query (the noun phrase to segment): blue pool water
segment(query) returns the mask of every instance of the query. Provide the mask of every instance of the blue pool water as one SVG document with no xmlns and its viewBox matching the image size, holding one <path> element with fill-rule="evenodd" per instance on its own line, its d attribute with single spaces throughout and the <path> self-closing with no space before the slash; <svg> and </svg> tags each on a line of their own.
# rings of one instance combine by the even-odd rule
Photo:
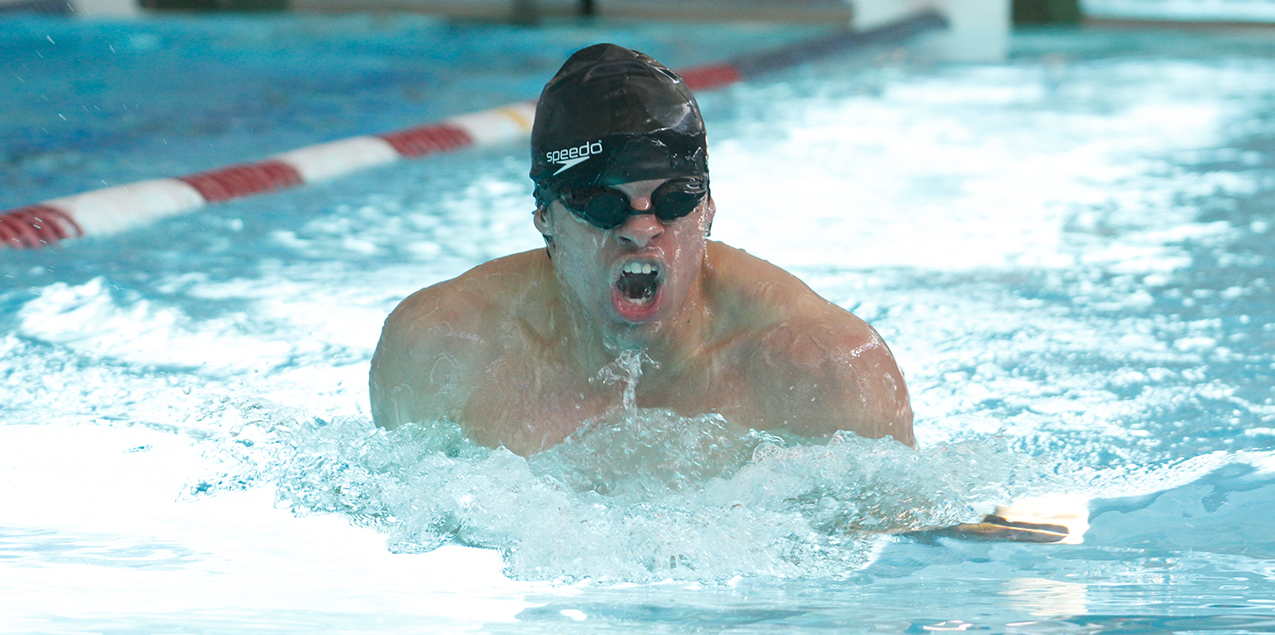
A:
<svg viewBox="0 0 1275 635">
<path fill-rule="evenodd" d="M 1267 33 L 1099 30 L 1020 32 L 1004 64 L 953 65 L 892 49 L 837 59 L 699 96 L 709 126 L 718 238 L 791 269 L 821 294 L 873 323 L 891 344 L 912 389 L 919 451 L 845 436 L 825 445 L 728 430 L 712 415 L 690 418 L 637 410 L 530 460 L 469 445 L 446 424 L 376 431 L 367 412 L 366 368 L 384 315 L 406 294 L 495 256 L 536 247 L 525 147 L 472 150 L 382 168 L 324 184 L 223 204 L 126 234 L 0 257 L 0 632 L 132 633 L 221 632 L 761 633 L 978 631 L 1004 633 L 1138 632 L 1265 633 L 1275 631 L 1275 211 L 1275 36 Z M 0 106 L 0 209 L 141 178 L 186 174 L 350 135 L 394 130 L 532 97 L 572 49 L 613 40 L 682 67 L 818 35 L 819 28 L 554 23 L 540 30 L 448 23 L 413 17 L 147 19 L 117 24 L 6 17 L 0 47 L 8 89 Z M 1055 491 L 1087 496 L 1092 525 L 1081 546 L 919 541 L 885 536 L 885 530 L 974 520 L 998 503 Z"/>
</svg>

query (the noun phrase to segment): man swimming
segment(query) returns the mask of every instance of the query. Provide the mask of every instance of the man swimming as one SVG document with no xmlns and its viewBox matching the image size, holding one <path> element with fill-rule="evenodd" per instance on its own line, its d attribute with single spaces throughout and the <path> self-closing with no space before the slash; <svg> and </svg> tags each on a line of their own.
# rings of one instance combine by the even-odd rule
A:
<svg viewBox="0 0 1275 635">
<path fill-rule="evenodd" d="M 882 339 L 867 323 L 822 298 L 790 273 L 742 251 L 707 239 L 716 209 L 709 188 L 705 131 L 697 103 L 679 76 L 647 55 L 603 43 L 574 53 L 544 89 L 538 105 L 531 139 L 536 225 L 547 247 L 503 257 L 410 295 L 388 317 L 372 362 L 370 384 L 373 418 L 381 426 L 444 420 L 460 424 L 474 441 L 527 456 L 558 444 L 574 432 L 622 407 L 624 387 L 600 378 L 624 351 L 643 351 L 646 360 L 634 391 L 637 407 L 669 409 L 685 416 L 717 412 L 734 426 L 820 437 L 841 430 L 913 444 L 912 413 L 902 373 Z"/>
</svg>

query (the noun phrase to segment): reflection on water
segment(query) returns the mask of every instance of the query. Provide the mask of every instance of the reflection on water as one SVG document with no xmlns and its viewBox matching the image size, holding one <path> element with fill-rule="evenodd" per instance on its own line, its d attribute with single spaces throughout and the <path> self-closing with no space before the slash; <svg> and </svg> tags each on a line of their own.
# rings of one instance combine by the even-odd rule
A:
<svg viewBox="0 0 1275 635">
<path fill-rule="evenodd" d="M 1050 618 L 1087 614 L 1087 590 L 1084 584 L 1040 578 L 1011 578 L 1006 580 L 1001 594 L 1009 600 L 1010 604 L 1035 616 Z"/>
</svg>

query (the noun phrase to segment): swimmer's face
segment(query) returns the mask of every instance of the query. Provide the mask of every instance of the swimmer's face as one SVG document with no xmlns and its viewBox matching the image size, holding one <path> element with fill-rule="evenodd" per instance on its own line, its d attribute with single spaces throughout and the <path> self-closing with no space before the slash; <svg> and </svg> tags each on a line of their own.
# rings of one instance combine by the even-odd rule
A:
<svg viewBox="0 0 1275 635">
<path fill-rule="evenodd" d="M 590 317 L 606 326 L 630 335 L 653 333 L 680 312 L 693 292 L 697 294 L 706 246 L 706 236 L 714 211 L 712 200 L 707 196 L 691 214 L 674 220 L 660 220 L 651 210 L 651 195 L 666 179 L 619 183 L 613 187 L 628 195 L 633 212 L 618 227 L 601 229 L 577 217 L 556 200 L 535 214 L 536 227 L 552 240 L 550 249 L 558 277 Z"/>
</svg>

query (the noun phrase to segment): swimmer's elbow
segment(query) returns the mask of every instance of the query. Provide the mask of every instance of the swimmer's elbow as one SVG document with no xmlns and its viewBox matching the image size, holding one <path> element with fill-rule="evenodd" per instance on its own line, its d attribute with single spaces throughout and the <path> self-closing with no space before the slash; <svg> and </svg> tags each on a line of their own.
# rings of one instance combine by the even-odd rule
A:
<svg viewBox="0 0 1275 635">
<path fill-rule="evenodd" d="M 370 405 L 373 422 L 376 426 L 387 429 L 393 429 L 404 423 L 398 416 L 398 409 L 389 391 L 385 389 L 386 384 L 380 376 L 383 369 L 378 366 L 375 356 L 369 376 L 369 383 Z"/>
<path fill-rule="evenodd" d="M 841 399 L 855 415 L 856 434 L 870 438 L 891 438 L 910 447 L 915 447 L 913 428 L 913 415 L 908 392 L 902 373 L 889 350 L 883 345 L 864 348 L 854 363 L 838 366 L 836 384 L 842 387 Z"/>
<path fill-rule="evenodd" d="M 888 427 L 887 435 L 912 448 L 916 447 L 913 425 L 913 412 L 905 393 L 901 404 L 897 404 Z"/>
<path fill-rule="evenodd" d="M 400 426 L 402 422 L 398 421 L 390 416 L 385 408 L 378 408 L 376 400 L 372 400 L 372 419 L 375 426 L 387 430 L 392 430 Z"/>
<path fill-rule="evenodd" d="M 871 401 L 875 401 L 874 416 L 880 429 L 880 437 L 889 436 L 910 447 L 915 447 L 913 424 L 914 415 L 910 403 L 909 394 L 902 373 L 891 354 L 886 349 L 883 356 L 874 366 L 874 380 L 870 384 Z"/>
<path fill-rule="evenodd" d="M 404 415 L 403 393 L 407 388 L 404 384 L 405 373 L 404 360 L 398 347 L 393 345 L 388 323 L 371 360 L 369 375 L 369 390 L 371 411 L 374 424 L 385 429 L 392 429 L 410 421 Z"/>
</svg>

